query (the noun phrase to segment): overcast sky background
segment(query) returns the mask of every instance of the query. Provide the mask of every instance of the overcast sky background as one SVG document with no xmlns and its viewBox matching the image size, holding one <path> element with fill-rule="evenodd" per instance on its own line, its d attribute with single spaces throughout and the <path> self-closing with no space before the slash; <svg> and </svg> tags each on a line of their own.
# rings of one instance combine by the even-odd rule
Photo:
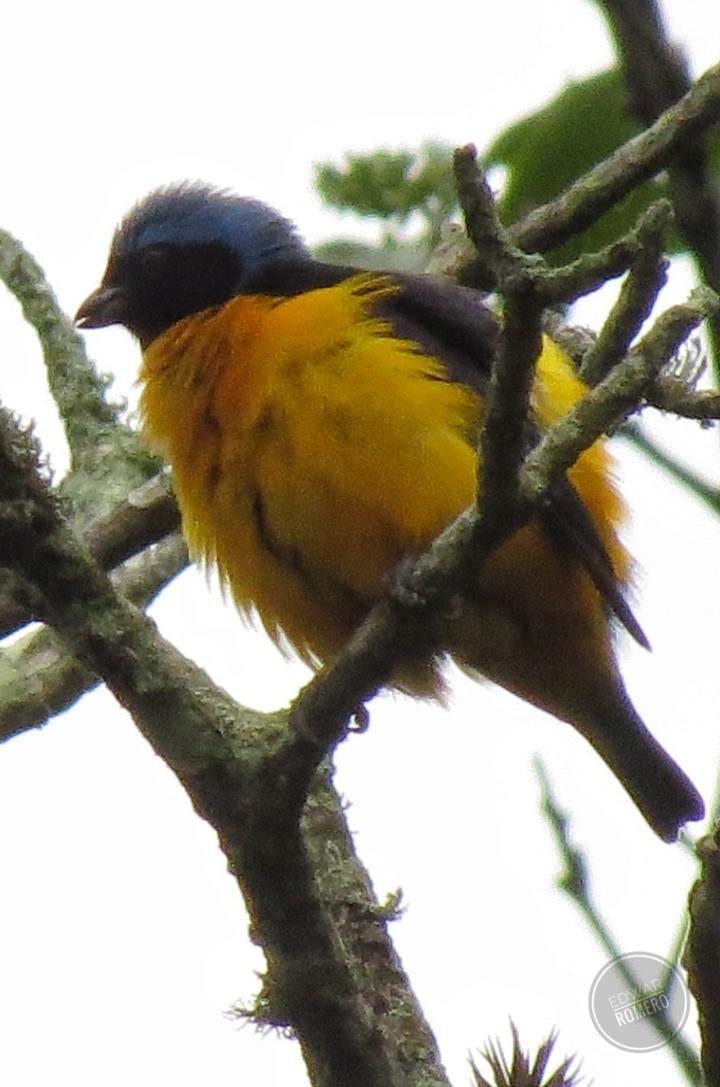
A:
<svg viewBox="0 0 720 1087">
<path fill-rule="evenodd" d="M 603 22 L 589 0 L 468 5 L 450 0 L 432 9 L 373 0 L 351 9 L 314 0 L 298 5 L 128 3 L 115 9 L 69 0 L 64 5 L 16 6 L 4 30 L 5 168 L 0 179 L 0 220 L 39 260 L 69 313 L 99 281 L 112 228 L 130 204 L 154 185 L 181 177 L 204 178 L 262 198 L 296 221 L 311 242 L 349 228 L 322 209 L 310 186 L 312 162 L 378 146 L 412 146 L 426 137 L 484 145 L 512 119 L 533 109 L 568 81 L 606 67 L 613 57 Z M 19 1087 L 66 1081 L 78 1087 L 128 1084 L 303 1084 L 305 1077 L 295 1044 L 239 1029 L 222 1014 L 233 1002 L 252 998 L 263 959 L 249 941 L 242 906 L 211 831 L 197 819 L 179 785 L 107 694 L 99 690 L 41 731 L 12 740 L 0 752 L 0 1082 Z M 587 1010 L 588 991 L 606 956 L 553 884 L 560 865 L 542 817 L 530 758 L 540 752 L 563 804 L 573 811 L 573 836 L 591 852 L 595 893 L 624 949 L 666 953 L 694 870 L 683 850 L 656 841 L 610 774 L 577 734 L 501 692 L 459 680 L 453 713 L 383 696 L 372 707 L 372 728 L 341 746 L 337 782 L 350 804 L 350 821 L 380 897 L 402 886 L 407 912 L 392 933 L 440 1043 L 454 1084 L 469 1083 L 466 1054 L 491 1034 L 507 1039 L 510 1014 L 530 1047 L 557 1025 L 560 1054 L 578 1052 L 595 1083 L 676 1084 L 680 1077 L 666 1052 L 635 1056 L 614 1049 L 593 1030 Z M 632 452 L 619 446 L 624 485 L 635 515 L 628 538 L 641 566 L 638 615 L 654 646 L 652 656 L 626 644 L 623 671 L 639 711 L 709 798 L 718 758 L 718 525 L 700 506 Z M 267 709 L 286 703 L 308 675 L 300 666 L 284 665 L 266 640 L 246 630 L 195 572 L 187 572 L 152 608 L 162 631 L 241 701 Z M 36 419 L 58 471 L 66 461 L 62 436 L 47 396 L 37 346 L 12 300 L 0 297 L 0 398 Z M 665 0 L 668 27 L 698 73 L 719 59 L 720 14 L 716 0 Z M 89 333 L 89 352 L 127 394 L 137 371 L 138 351 L 122 330 Z M 716 436 L 693 425 L 660 418 L 653 429 L 717 481 Z M 663 301 L 670 302 L 687 291 L 689 273 L 680 268 Z"/>
</svg>

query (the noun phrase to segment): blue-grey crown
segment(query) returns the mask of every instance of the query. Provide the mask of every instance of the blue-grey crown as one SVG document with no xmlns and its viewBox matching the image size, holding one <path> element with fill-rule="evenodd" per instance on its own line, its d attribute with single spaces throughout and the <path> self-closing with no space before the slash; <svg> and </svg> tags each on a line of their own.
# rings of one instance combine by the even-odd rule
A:
<svg viewBox="0 0 720 1087">
<path fill-rule="evenodd" d="M 119 256 L 153 245 L 165 243 L 176 244 L 220 242 L 238 252 L 245 268 L 251 270 L 278 259 L 309 256 L 309 252 L 293 224 L 267 205 L 252 198 L 239 196 L 201 182 L 180 182 L 157 189 L 135 205 L 120 224 L 113 242 L 113 251 Z"/>
</svg>

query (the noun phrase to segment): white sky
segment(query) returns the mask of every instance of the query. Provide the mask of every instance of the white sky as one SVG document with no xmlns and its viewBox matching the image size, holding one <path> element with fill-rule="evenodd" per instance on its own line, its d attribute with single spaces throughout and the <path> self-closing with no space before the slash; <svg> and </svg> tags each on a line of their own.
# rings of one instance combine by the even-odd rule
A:
<svg viewBox="0 0 720 1087">
<path fill-rule="evenodd" d="M 312 162 L 366 147 L 412 145 L 425 137 L 484 144 L 512 118 L 533 108 L 565 82 L 606 66 L 612 54 L 594 4 L 577 0 L 474 5 L 448 0 L 430 16 L 416 5 L 371 1 L 352 9 L 313 0 L 301 5 L 127 3 L 117 9 L 69 0 L 64 5 L 15 6 L 3 53 L 5 169 L 0 177 L 0 221 L 37 256 L 70 313 L 98 281 L 113 225 L 132 201 L 160 182 L 184 176 L 208 178 L 275 203 L 314 241 L 338 229 L 309 188 Z M 14 740 L 0 749 L 0 1082 L 23 1087 L 61 1081 L 84 1087 L 126 1084 L 301 1084 L 306 1081 L 294 1044 L 239 1030 L 222 1015 L 231 1002 L 251 998 L 262 959 L 249 942 L 238 895 L 210 830 L 197 820 L 180 788 L 106 693 L 100 691 L 40 732 Z M 515 1017 L 525 1044 L 534 1046 L 554 1024 L 561 1030 L 558 1054 L 580 1052 L 588 1079 L 665 1086 L 680 1079 L 665 1052 L 630 1056 L 610 1047 L 589 1023 L 587 993 L 606 957 L 553 885 L 559 863 L 539 810 L 530 756 L 542 753 L 563 803 L 573 810 L 574 836 L 592 852 L 596 894 L 624 950 L 667 951 L 693 868 L 681 850 L 656 842 L 614 779 L 576 734 L 500 692 L 459 681 L 455 713 L 382 697 L 373 708 L 371 730 L 340 748 L 338 784 L 351 804 L 350 820 L 380 895 L 402 886 L 408 911 L 393 929 L 401 954 L 440 1041 L 454 1084 L 469 1083 L 466 1054 L 489 1034 L 507 1036 L 508 1015 Z M 623 669 L 638 709 L 708 796 L 717 761 L 718 525 L 693 501 L 623 449 L 623 478 L 635 515 L 630 542 L 643 567 L 639 616 L 655 647 L 652 657 L 628 646 Z M 164 633 L 242 701 L 272 709 L 292 697 L 305 675 L 241 625 L 195 573 L 186 573 L 152 610 Z M 38 420 L 58 466 L 63 464 L 62 440 L 47 401 L 36 345 L 12 302 L 2 298 L 0 397 Z M 665 0 L 668 23 L 698 72 L 717 60 L 720 18 L 716 0 Z M 137 367 L 137 351 L 122 331 L 108 330 L 89 339 L 91 353 L 127 392 Z M 717 480 L 716 439 L 687 424 L 659 420 L 658 430 Z"/>
</svg>

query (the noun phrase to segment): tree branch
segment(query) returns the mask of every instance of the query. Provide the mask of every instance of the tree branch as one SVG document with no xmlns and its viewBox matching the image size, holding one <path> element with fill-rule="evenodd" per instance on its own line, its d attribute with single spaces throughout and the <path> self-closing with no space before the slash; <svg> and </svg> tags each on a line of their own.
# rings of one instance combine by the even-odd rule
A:
<svg viewBox="0 0 720 1087">
<path fill-rule="evenodd" d="M 143 488 L 149 476 L 159 471 L 159 461 L 148 453 L 136 433 L 124 420 L 124 407 L 107 401 L 108 379 L 99 375 L 86 356 L 84 344 L 61 309 L 37 262 L 12 235 L 0 230 L 0 277 L 19 301 L 25 317 L 37 333 L 42 348 L 51 392 L 63 421 L 71 455 L 71 469 L 58 490 L 67 499 L 77 526 L 85 527 L 86 538 L 105 569 L 110 569 L 179 526 L 179 514 L 167 483 L 161 496 L 156 485 L 151 497 Z M 6 577 L 0 579 L 0 637 L 18 629 L 33 618 L 32 608 L 18 600 L 17 587 Z"/>
<path fill-rule="evenodd" d="M 701 1038 L 701 1060 L 705 1087 L 720 1087 L 720 834 L 717 823 L 714 833 L 701 840 L 696 849 L 702 864 L 702 876 L 694 885 L 689 895 L 690 930 L 682 961 L 688 972 L 689 985 L 698 1006 Z"/>
<path fill-rule="evenodd" d="M 660 291 L 666 282 L 669 263 L 663 252 L 671 216 L 669 205 L 665 202 L 650 206 L 634 233 L 638 244 L 628 263 L 629 272 L 620 290 L 618 298 L 603 326 L 600 333 L 588 350 L 583 361 L 581 375 L 584 381 L 591 386 L 595 385 L 621 361 L 645 320 L 649 317 Z"/>
<path fill-rule="evenodd" d="M 578 402 L 556 426 L 547 431 L 526 459 L 524 469 L 524 486 L 530 494 L 543 493 L 552 478 L 572 465 L 583 450 L 604 433 L 612 429 L 651 395 L 658 375 L 667 361 L 695 327 L 707 317 L 720 311 L 720 300 L 706 287 L 693 290 L 687 303 L 672 307 L 659 316 L 654 326 L 626 357 L 603 381 Z"/>
<path fill-rule="evenodd" d="M 542 798 L 541 809 L 549 825 L 565 868 L 557 882 L 558 888 L 568 895 L 611 960 L 619 960 L 616 965 L 631 991 L 636 991 L 642 987 L 621 956 L 622 952 L 593 900 L 590 890 L 588 862 L 584 852 L 572 844 L 569 833 L 569 818 L 554 796 L 548 775 L 541 761 L 536 758 L 535 769 L 540 783 Z M 698 1083 L 700 1071 L 700 1061 L 697 1054 L 684 1037 L 677 1033 L 676 1025 L 669 1020 L 661 1008 L 646 1021 L 666 1043 L 690 1083 Z"/>
<path fill-rule="evenodd" d="M 620 435 L 627 438 L 640 449 L 647 454 L 650 460 L 658 464 L 673 478 L 699 499 L 715 514 L 720 513 L 720 495 L 716 486 L 708 484 L 693 472 L 672 458 L 644 432 L 631 422 L 620 430 Z M 717 418 L 720 412 L 715 414 L 712 418 Z"/>
<path fill-rule="evenodd" d="M 396 665 L 418 659 L 442 643 L 443 610 L 452 611 L 455 594 L 497 547 L 532 516 L 553 480 L 568 468 L 602 434 L 612 429 L 653 392 L 657 375 L 683 338 L 709 313 L 716 312 L 719 302 L 712 292 L 698 287 L 687 304 L 667 311 L 635 349 L 592 390 L 523 458 L 523 429 L 526 420 L 529 385 L 539 350 L 539 326 L 546 269 L 543 262 L 522 253 L 512 244 L 494 214 L 490 192 L 475 163 L 475 150 L 469 146 L 456 154 L 460 197 L 484 278 L 494 279 L 507 303 L 503 340 L 494 370 L 482 443 L 483 486 L 478 509 L 464 512 L 414 563 L 405 565 L 393 595 L 374 608 L 333 663 L 311 681 L 294 706 L 292 719 L 300 737 L 310 740 L 297 763 L 306 779 L 338 739 L 351 716 L 390 678 Z M 606 367 L 603 357 L 597 358 L 601 373 Z"/>
<path fill-rule="evenodd" d="M 4 649 L 0 655 L 0 742 L 29 729 L 43 726 L 53 716 L 65 711 L 101 681 L 97 675 L 82 665 L 50 628 L 44 627 L 27 635 Z M 112 582 L 118 592 L 138 607 L 147 607 L 168 582 L 188 564 L 187 549 L 183 539 L 176 534 L 160 542 L 153 548 L 133 558 L 112 575 Z"/>
<path fill-rule="evenodd" d="M 296 788 L 279 789 L 279 782 L 292 780 L 286 754 L 299 746 L 283 714 L 262 715 L 240 707 L 158 635 L 151 621 L 120 596 L 63 520 L 60 506 L 40 471 L 38 445 L 5 413 L 0 413 L 0 564 L 34 587 L 40 615 L 84 666 L 103 678 L 120 703 L 128 709 L 142 733 L 176 773 L 199 813 L 216 828 L 233 873 L 241 886 L 256 931 L 267 957 L 273 1005 L 277 1020 L 293 1024 L 317 1087 L 393 1087 L 407 1084 L 408 1052 L 425 1061 L 422 1069 L 428 1084 L 447 1087 L 434 1040 L 410 995 L 402 1007 L 405 1030 L 400 1041 L 395 1031 L 394 1006 L 379 1014 L 368 1002 L 368 957 L 356 958 L 372 930 L 373 978 L 380 969 L 399 979 L 399 968 L 377 913 L 372 928 L 373 901 L 361 899 L 369 927 L 362 938 L 349 930 L 348 910 L 323 899 L 300 825 L 302 804 Z M 414 1047 L 407 1048 L 408 1035 L 413 1034 Z"/>
<path fill-rule="evenodd" d="M 698 139 L 700 135 L 720 120 L 720 65 L 716 65 L 705 72 L 679 102 L 667 109 L 651 127 L 632 139 L 580 178 L 561 195 L 531 212 L 509 230 L 509 235 L 516 245 L 525 250 L 545 253 L 586 229 L 642 182 L 652 177 L 669 165 Z"/>
<path fill-rule="evenodd" d="M 487 278 L 498 286 L 504 301 L 503 333 L 491 381 L 481 443 L 482 488 L 478 495 L 479 520 L 502 526 L 507 518 L 510 530 L 516 527 L 519 498 L 519 475 L 526 444 L 526 429 L 535 365 L 541 349 L 541 319 L 544 300 L 542 268 L 536 257 L 529 257 L 511 244 L 497 216 L 490 186 L 477 166 L 475 147 L 469 146 L 456 152 L 454 160 L 459 199 L 464 213 L 467 232 L 487 270 Z"/>
<path fill-rule="evenodd" d="M 649 125 L 691 89 L 691 83 L 683 57 L 675 46 L 669 43 L 656 0 L 596 0 L 604 14 L 614 37 L 629 94 L 631 111 L 642 124 Z M 706 147 L 698 140 L 673 157 L 668 169 L 669 189 L 679 233 L 696 259 L 705 282 L 720 293 L 720 187 L 710 171 Z M 720 321 L 711 322 L 715 347 L 716 366 L 720 367 Z"/>
<path fill-rule="evenodd" d="M 519 251 L 528 238 L 502 230 L 470 152 L 457 157 L 468 226 L 506 299 L 505 336 L 496 369 L 483 446 L 484 484 L 478 510 L 470 510 L 447 529 L 411 569 L 398 591 L 373 610 L 335 663 L 311 683 L 294 707 L 291 728 L 283 714 L 261 715 L 241 708 L 159 636 L 152 624 L 117 591 L 63 519 L 62 507 L 43 479 L 34 442 L 7 415 L 0 416 L 0 564 L 11 572 L 12 588 L 27 610 L 50 624 L 60 642 L 93 675 L 102 677 L 185 787 L 199 813 L 215 826 L 267 957 L 268 1021 L 293 1025 L 317 1087 L 391 1087 L 416 1081 L 421 1070 L 427 1084 L 446 1084 L 432 1034 L 420 1014 L 391 947 L 365 873 L 358 866 L 323 759 L 342 736 L 349 717 L 390 677 L 395 665 L 441 646 L 443 608 L 451 609 L 464 571 L 477 565 L 533 514 L 547 487 L 602 430 L 612 426 L 634 406 L 632 396 L 651 396 L 662 350 L 667 350 L 713 303 L 701 296 L 643 340 L 636 353 L 613 369 L 600 352 L 601 384 L 524 462 L 524 432 L 543 307 L 552 281 L 541 263 Z M 596 213 L 603 199 L 613 202 L 622 188 L 660 167 L 669 152 L 708 124 L 708 110 L 720 103 L 719 79 L 710 73 L 683 115 L 687 131 L 680 135 L 678 111 L 622 161 L 630 181 L 617 179 L 618 163 L 599 174 L 598 192 L 586 206 L 559 203 L 560 232 Z M 96 438 L 107 454 L 119 430 L 132 487 L 149 473 L 152 462 L 135 458 L 135 439 L 113 411 L 96 403 L 104 389 L 90 377 L 90 391 L 77 390 L 80 401 L 87 395 Z M 136 524 L 95 523 L 86 537 L 108 566 L 154 532 L 146 508 Z M 92 509 L 85 486 L 98 463 L 75 423 L 73 455 L 84 470 L 74 472 L 70 488 L 77 510 Z M 342 879 L 318 866 L 318 857 L 330 834 L 337 832 L 350 867 Z M 26 299 L 48 299 L 18 255 L 10 260 L 14 287 Z M 161 532 L 176 515 L 173 505 L 161 498 Z M 583 266 L 584 283 L 600 273 L 599 259 Z M 102 462 L 111 473 L 118 458 L 109 454 Z M 543 228 L 530 217 L 529 236 Z M 122 472 L 114 472 L 113 485 L 122 483 Z M 377 992 L 388 1000 L 378 1011 Z M 66 369 L 83 365 L 73 356 Z"/>
<path fill-rule="evenodd" d="M 103 514 L 89 521 L 81 532 L 80 537 L 102 569 L 109 571 L 180 529 L 180 515 L 168 475 L 161 475 L 134 489 L 107 514 Z M 33 619 L 32 611 L 18 603 L 16 591 L 8 583 L 4 588 L 0 580 L 0 639 L 16 631 Z M 185 562 L 175 569 L 168 566 L 167 581 L 172 580 L 188 562 L 186 553 Z"/>
<path fill-rule="evenodd" d="M 137 433 L 122 422 L 123 406 L 108 403 L 107 396 L 109 379 L 99 376 L 87 358 L 83 341 L 61 309 L 54 294 L 37 262 L 12 235 L 0 230 L 0 276 L 20 303 L 26 320 L 36 331 L 42 348 L 51 392 L 60 412 L 71 455 L 72 469 L 63 488 L 73 502 L 77 514 L 97 515 L 99 509 L 106 509 L 144 481 L 151 472 L 158 470 L 159 464 L 140 443 Z M 84 485 L 91 477 L 94 483 L 90 494 Z"/>
</svg>

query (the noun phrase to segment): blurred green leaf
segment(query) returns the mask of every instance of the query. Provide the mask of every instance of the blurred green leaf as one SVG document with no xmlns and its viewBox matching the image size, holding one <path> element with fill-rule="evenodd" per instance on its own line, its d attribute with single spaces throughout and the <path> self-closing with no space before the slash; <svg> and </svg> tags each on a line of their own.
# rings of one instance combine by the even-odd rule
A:
<svg viewBox="0 0 720 1087">
<path fill-rule="evenodd" d="M 554 198 L 580 176 L 640 131 L 641 127 L 628 113 L 622 76 L 616 68 L 567 86 L 553 99 L 534 113 L 515 123 L 498 136 L 482 156 L 483 167 L 502 166 L 507 172 L 507 180 L 498 206 L 504 223 L 514 222 L 535 207 Z M 667 194 L 664 180 L 655 180 L 642 185 L 584 233 L 549 255 L 552 263 L 562 263 L 610 243 L 632 227 L 637 217 L 650 203 Z M 682 248 L 678 238 L 672 238 L 672 252 Z"/>
<path fill-rule="evenodd" d="M 366 243 L 340 239 L 325 244 L 326 258 L 367 266 L 419 270 L 437 243 L 443 223 L 458 211 L 452 168 L 451 147 L 430 141 L 415 150 L 379 150 L 366 154 L 348 154 L 341 166 L 326 162 L 315 167 L 315 184 L 323 200 L 334 209 L 384 223 L 384 235 L 374 256 Z M 574 181 L 640 131 L 641 126 L 629 115 L 622 76 L 615 68 L 567 85 L 547 104 L 504 130 L 481 156 L 483 168 L 501 167 L 507 174 L 498 205 L 503 223 L 513 223 L 532 209 L 556 197 Z M 547 255 L 553 265 L 568 262 L 587 252 L 604 247 L 629 230 L 649 204 L 668 193 L 664 176 L 643 184 L 583 234 Z M 708 137 L 708 163 L 714 175 L 720 179 L 720 136 Z M 684 252 L 682 241 L 673 232 L 668 243 L 670 253 Z M 409 234 L 415 217 L 419 217 L 421 228 Z"/>
<path fill-rule="evenodd" d="M 418 215 L 423 223 L 422 235 L 431 243 L 436 239 L 441 225 L 457 206 L 452 169 L 452 156 L 450 147 L 428 141 L 416 150 L 378 150 L 369 154 L 347 154 L 341 167 L 331 163 L 318 164 L 315 168 L 315 185 L 324 201 L 330 206 L 340 211 L 349 211 L 361 217 L 378 219 L 386 224 L 389 235 L 398 240 L 412 216 Z"/>
</svg>

